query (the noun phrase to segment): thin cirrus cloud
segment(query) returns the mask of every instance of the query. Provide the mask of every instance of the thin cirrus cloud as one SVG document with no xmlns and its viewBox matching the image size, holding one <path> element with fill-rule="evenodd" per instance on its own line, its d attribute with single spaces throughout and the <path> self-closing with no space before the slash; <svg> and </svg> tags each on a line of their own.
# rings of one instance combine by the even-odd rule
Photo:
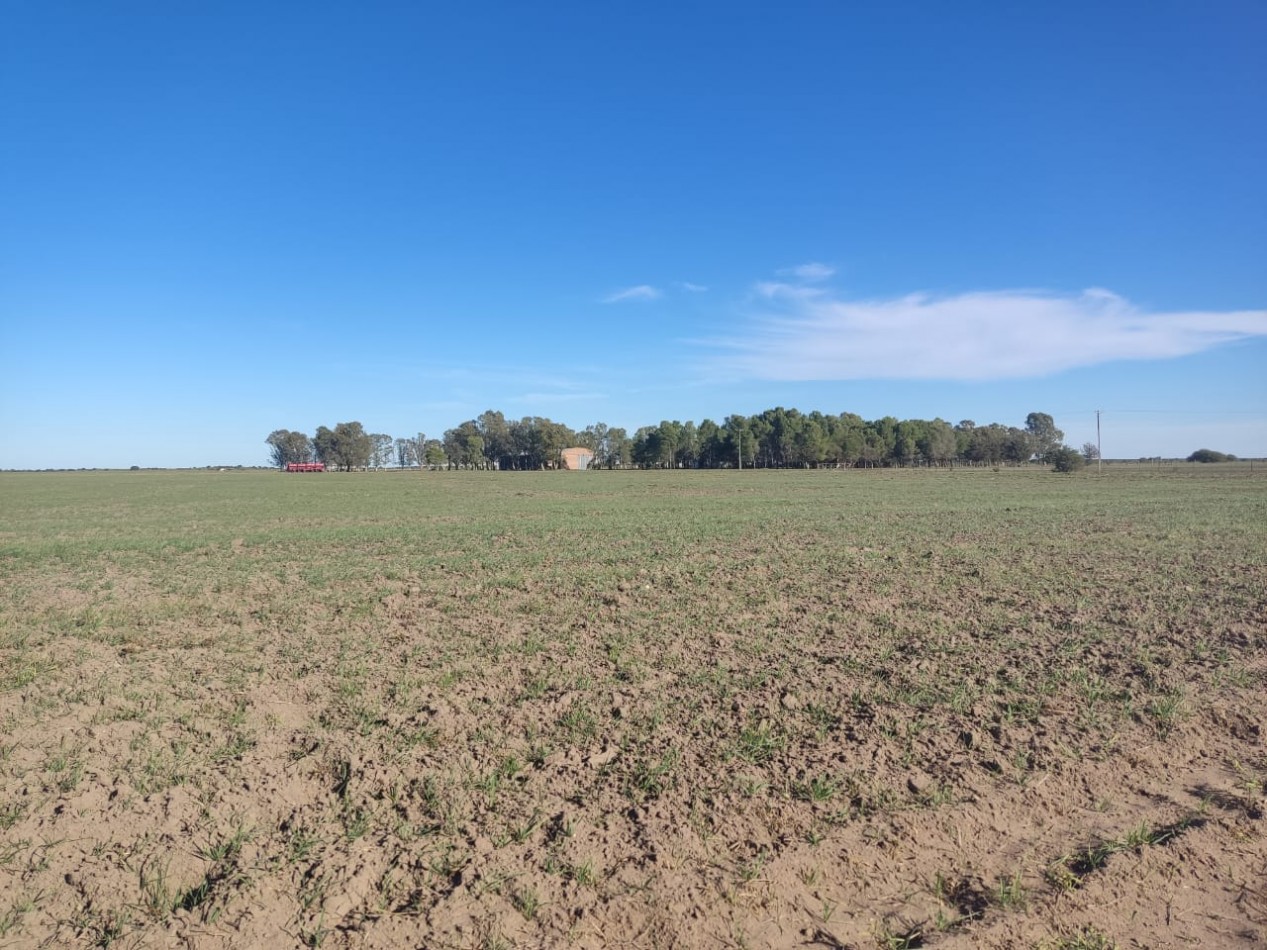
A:
<svg viewBox="0 0 1267 950">
<path fill-rule="evenodd" d="M 790 276 L 805 281 L 812 282 L 825 280 L 833 276 L 836 272 L 836 268 L 819 262 L 810 262 L 796 266 L 782 269 L 778 273 L 782 276 Z"/>
<path fill-rule="evenodd" d="M 646 301 L 658 299 L 662 295 L 660 290 L 653 286 L 645 284 L 641 284 L 617 291 L 603 298 L 603 302 L 608 304 L 633 301 Z"/>
<path fill-rule="evenodd" d="M 607 400 L 607 394 L 599 392 L 574 392 L 543 391 L 539 392 L 531 392 L 509 397 L 509 403 L 524 403 L 532 405 L 543 403 L 592 402 Z"/>
<path fill-rule="evenodd" d="M 755 286 L 758 311 L 739 334 L 704 342 L 715 351 L 706 361 L 705 370 L 766 380 L 797 381 L 868 379 L 984 380 L 1035 377 L 1118 360 L 1157 360 L 1186 356 L 1236 341 L 1267 337 L 1267 310 L 1148 312 L 1107 290 L 1091 289 L 1076 294 L 1024 291 L 973 292 L 949 296 L 914 294 L 892 299 L 847 301 L 822 288 L 768 281 Z"/>
</svg>

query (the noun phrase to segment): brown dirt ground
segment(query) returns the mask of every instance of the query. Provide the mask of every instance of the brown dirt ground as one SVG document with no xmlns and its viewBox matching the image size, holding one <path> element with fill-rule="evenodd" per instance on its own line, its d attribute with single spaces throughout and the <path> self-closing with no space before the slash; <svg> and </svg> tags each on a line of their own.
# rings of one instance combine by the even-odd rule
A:
<svg viewBox="0 0 1267 950">
<path fill-rule="evenodd" d="M 810 594 L 757 558 L 746 565 L 720 549 L 584 596 L 534 580 L 482 594 L 496 609 L 471 610 L 475 593 L 461 576 L 381 580 L 373 602 L 294 611 L 286 580 L 259 574 L 251 598 L 206 589 L 194 597 L 124 577 L 110 578 L 110 597 L 49 578 L 31 582 L 23 600 L 49 625 L 67 628 L 40 645 L 34 677 L 0 695 L 7 823 L 0 835 L 0 914 L 9 913 L 0 947 L 68 946 L 591 947 L 1255 947 L 1267 942 L 1264 704 L 1267 648 L 1261 601 L 1245 599 L 1209 637 L 1239 674 L 1221 681 L 1219 659 L 1198 670 L 1182 618 L 1132 631 L 1111 606 L 1063 613 L 1013 590 L 1000 602 L 949 597 L 917 574 L 885 585 L 862 573 Z M 894 617 L 895 606 L 921 600 L 950 618 L 938 627 Z M 918 702 L 919 690 L 973 685 L 962 704 Z M 1150 719 L 1143 705 L 1195 681 L 1173 709 Z M 1057 675 L 1061 682 L 1102 682 L 1109 699 L 1043 685 Z M 126 603 L 132 632 L 120 634 L 108 612 Z M 1010 706 L 991 698 L 996 684 L 1010 684 Z M 110 636 L 79 630 L 97 615 Z M 1242 580 L 1261 584 L 1260 568 L 1245 566 Z M 1122 690 L 1141 683 L 1135 706 Z"/>
</svg>

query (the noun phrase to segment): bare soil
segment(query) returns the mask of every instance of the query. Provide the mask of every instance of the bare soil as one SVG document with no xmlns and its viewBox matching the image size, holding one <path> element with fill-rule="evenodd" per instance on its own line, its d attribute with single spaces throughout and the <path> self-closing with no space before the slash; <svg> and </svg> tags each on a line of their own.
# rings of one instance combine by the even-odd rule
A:
<svg viewBox="0 0 1267 950">
<path fill-rule="evenodd" d="M 733 482 L 681 475 L 677 481 L 614 483 L 572 498 L 552 482 L 529 476 L 414 498 L 383 479 L 372 488 L 409 513 L 396 519 L 310 507 L 277 516 L 281 525 L 330 523 L 334 534 L 306 548 L 218 514 L 203 531 L 181 524 L 153 530 L 153 547 L 92 548 L 92 520 L 70 549 L 13 545 L 5 577 L 0 727 L 0 946 L 336 947 L 1257 947 L 1267 942 L 1267 747 L 1263 739 L 1267 649 L 1264 549 L 1262 483 L 1245 482 L 1212 502 L 1184 482 L 1125 486 L 1090 512 L 1078 498 L 962 483 L 947 500 L 914 480 L 888 482 L 872 516 L 856 510 L 861 484 L 779 474 Z M 1217 529 L 1172 522 L 1168 503 L 1222 506 L 1237 522 Z M 576 540 L 581 520 L 604 539 Z"/>
</svg>

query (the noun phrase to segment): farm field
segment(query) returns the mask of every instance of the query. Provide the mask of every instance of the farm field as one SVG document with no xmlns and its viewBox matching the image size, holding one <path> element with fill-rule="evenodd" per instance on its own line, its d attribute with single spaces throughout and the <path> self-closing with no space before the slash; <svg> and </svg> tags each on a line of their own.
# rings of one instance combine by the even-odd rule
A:
<svg viewBox="0 0 1267 950">
<path fill-rule="evenodd" d="M 1157 471 L 1142 466 L 1069 477 L 1028 470 L 279 475 L 271 472 L 0 474 L 0 947 L 988 947 L 1262 947 L 1267 930 L 1267 475 L 1219 465 Z"/>
</svg>

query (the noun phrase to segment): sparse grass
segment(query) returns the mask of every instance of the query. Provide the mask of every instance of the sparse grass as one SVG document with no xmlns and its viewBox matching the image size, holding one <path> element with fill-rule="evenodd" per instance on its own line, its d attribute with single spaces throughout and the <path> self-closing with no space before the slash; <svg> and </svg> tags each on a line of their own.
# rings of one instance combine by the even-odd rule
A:
<svg viewBox="0 0 1267 950">
<path fill-rule="evenodd" d="M 344 831 L 348 840 L 354 841 L 363 837 L 370 829 L 372 822 L 372 813 L 366 809 L 358 807 L 347 809 L 344 815 Z"/>
<path fill-rule="evenodd" d="M 1187 705 L 1183 691 L 1179 690 L 1174 690 L 1155 697 L 1148 702 L 1147 711 L 1150 716 L 1159 735 L 1163 737 L 1169 736 L 1179 722 L 1187 715 Z"/>
<path fill-rule="evenodd" d="M 1024 908 L 1028 899 L 1028 893 L 1023 882 L 1021 872 L 1018 870 L 1011 875 L 999 878 L 995 889 L 994 896 L 995 901 L 1000 908 L 1011 911 Z"/>
<path fill-rule="evenodd" d="M 1118 950 L 1119 945 L 1109 937 L 1093 927 L 1086 927 L 1074 935 L 1059 937 L 1040 945 L 1040 950 Z"/>
<path fill-rule="evenodd" d="M 28 809 L 28 803 L 21 801 L 8 801 L 0 805 L 0 830 L 8 830 L 24 817 Z"/>
<path fill-rule="evenodd" d="M 319 842 L 318 836 L 303 827 L 296 827 L 290 831 L 286 838 L 287 844 L 286 852 L 288 861 L 292 863 L 300 863 L 307 859 L 313 852 Z"/>
<path fill-rule="evenodd" d="M 793 783 L 792 790 L 794 796 L 803 800 L 813 802 L 826 802 L 831 800 L 840 788 L 838 782 L 825 776 L 815 776 L 807 781 Z"/>
<path fill-rule="evenodd" d="M 202 851 L 205 858 L 213 862 L 230 862 L 236 860 L 241 853 L 243 845 L 252 839 L 253 831 L 243 820 L 239 819 L 235 822 L 234 830 L 228 835 L 214 842 Z"/>
<path fill-rule="evenodd" d="M 1186 816 L 1173 823 L 1153 827 L 1145 822 L 1128 830 L 1121 837 L 1102 841 L 1089 845 L 1063 857 L 1049 866 L 1046 872 L 1047 881 L 1060 890 L 1070 890 L 1079 886 L 1086 876 L 1105 867 L 1113 855 L 1152 846 L 1162 845 L 1191 828 L 1204 824 L 1207 819 L 1196 813 Z"/>
<path fill-rule="evenodd" d="M 0 917 L 0 939 L 21 929 L 23 918 L 37 907 L 43 895 L 37 894 L 33 896 L 15 897 Z"/>
<path fill-rule="evenodd" d="M 741 758 L 753 763 L 763 764 L 769 762 L 783 745 L 783 741 L 769 722 L 764 720 L 743 729 L 738 736 L 735 753 Z"/>
<path fill-rule="evenodd" d="M 639 759 L 634 768 L 629 785 L 629 794 L 636 800 L 654 799 L 659 797 L 674 785 L 675 781 L 674 775 L 680 756 L 676 749 L 670 749 L 657 757 Z"/>
<path fill-rule="evenodd" d="M 526 919 L 531 920 L 535 918 L 542 904 L 535 888 L 526 887 L 515 890 L 511 896 L 511 901 L 514 906 Z"/>
<path fill-rule="evenodd" d="M 596 879 L 592 860 L 588 860 L 574 865 L 570 868 L 570 876 L 578 885 L 585 886 L 590 886 L 596 884 Z"/>
<path fill-rule="evenodd" d="M 886 920 L 880 923 L 876 930 L 876 946 L 882 950 L 916 950 L 923 947 L 925 935 L 921 926 L 917 925 L 912 925 L 904 921 Z"/>
</svg>

